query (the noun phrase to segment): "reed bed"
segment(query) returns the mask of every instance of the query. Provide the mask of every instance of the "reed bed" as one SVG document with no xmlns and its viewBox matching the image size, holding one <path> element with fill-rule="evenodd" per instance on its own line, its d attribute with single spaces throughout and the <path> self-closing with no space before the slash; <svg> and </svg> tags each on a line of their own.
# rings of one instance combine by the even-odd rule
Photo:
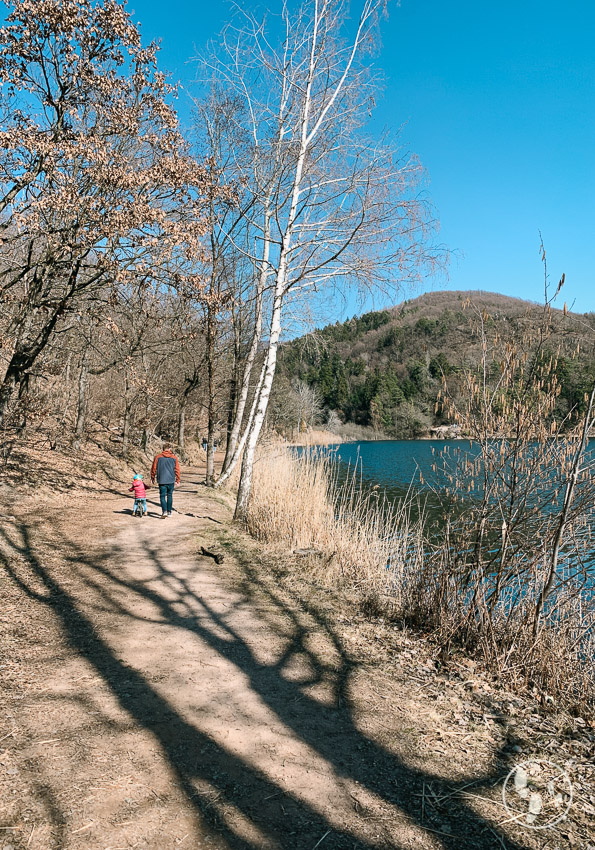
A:
<svg viewBox="0 0 595 850">
<path fill-rule="evenodd" d="M 494 589 L 493 576 L 470 572 L 461 551 L 471 551 L 476 528 L 459 515 L 457 535 L 447 523 L 439 538 L 429 538 L 425 531 L 423 506 L 409 498 L 398 504 L 389 503 L 379 491 L 361 488 L 357 469 L 340 478 L 331 452 L 312 448 L 299 453 L 275 442 L 261 447 L 254 469 L 252 494 L 246 519 L 248 531 L 258 540 L 313 552 L 306 560 L 309 569 L 318 569 L 326 580 L 343 583 L 359 591 L 364 609 L 371 614 L 388 616 L 431 637 L 443 659 L 462 650 L 474 656 L 508 686 L 526 688 L 547 701 L 586 716 L 593 716 L 595 705 L 595 601 L 592 589 L 586 593 L 584 584 L 566 580 L 561 591 L 554 595 L 537 635 L 531 627 L 537 589 L 541 580 L 535 566 L 498 590 L 496 605 L 484 603 Z M 467 536 L 460 532 L 468 526 Z M 535 555 L 527 552 L 528 561 Z"/>
<path fill-rule="evenodd" d="M 364 493 L 359 486 L 357 470 L 353 470 L 346 480 L 338 481 L 338 468 L 329 452 L 311 449 L 299 454 L 284 447 L 270 445 L 262 450 L 255 464 L 252 494 L 246 519 L 248 530 L 255 538 L 269 543 L 282 541 L 297 549 L 314 550 L 328 575 L 339 577 L 369 594 L 380 594 L 390 599 L 392 605 L 399 605 L 406 571 L 414 569 L 423 556 L 423 519 L 413 521 L 407 504 L 393 505 L 376 491 Z"/>
<path fill-rule="evenodd" d="M 462 651 L 475 658 L 499 680 L 509 687 L 530 692 L 545 705 L 562 707 L 584 717 L 595 717 L 595 593 L 580 581 L 566 580 L 563 588 L 553 596 L 538 633 L 534 635 L 532 627 L 538 581 L 535 575 L 530 587 L 526 584 L 528 578 L 514 582 L 500 592 L 497 604 L 488 612 L 476 598 L 493 590 L 493 577 L 471 577 L 453 562 L 453 545 L 447 528 L 440 543 L 425 540 L 425 557 L 422 568 L 407 571 L 401 590 L 399 617 L 403 623 L 429 636 L 439 647 L 440 657 L 444 660 L 453 652 Z"/>
</svg>

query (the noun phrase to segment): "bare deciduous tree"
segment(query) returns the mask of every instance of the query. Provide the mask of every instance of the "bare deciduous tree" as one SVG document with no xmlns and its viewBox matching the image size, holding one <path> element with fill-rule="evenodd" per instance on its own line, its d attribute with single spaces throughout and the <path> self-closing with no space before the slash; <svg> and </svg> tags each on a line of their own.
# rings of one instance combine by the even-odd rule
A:
<svg viewBox="0 0 595 850">
<path fill-rule="evenodd" d="M 174 112 L 166 103 L 170 89 L 156 67 L 156 46 L 142 47 L 138 31 L 121 4 L 112 0 L 11 0 L 4 28 L 0 29 L 0 79 L 2 86 L 3 129 L 0 133 L 0 201 L 2 244 L 0 259 L 0 295 L 4 312 L 10 317 L 4 330 L 8 351 L 0 386 L 0 420 L 16 390 L 22 393 L 35 362 L 81 296 L 105 286 L 135 285 L 153 263 L 149 258 L 157 247 L 162 258 L 177 253 L 180 242 L 198 251 L 206 227 L 201 205 L 206 171 L 187 155 Z"/>
<path fill-rule="evenodd" d="M 266 320 L 260 346 L 265 352 L 263 377 L 255 392 L 241 441 L 245 446 L 235 515 L 242 517 L 249 496 L 255 448 L 266 416 L 284 321 L 284 308 L 288 300 L 310 299 L 325 286 L 343 287 L 350 285 L 396 289 L 404 279 L 418 276 L 440 256 L 426 244 L 433 224 L 431 209 L 418 192 L 422 171 L 414 156 L 404 155 L 387 140 L 380 144 L 365 137 L 362 127 L 375 100 L 378 84 L 367 60 L 377 41 L 377 26 L 385 4 L 379 0 L 363 0 L 355 27 L 347 29 L 347 5 L 341 0 L 309 0 L 296 10 L 283 5 L 282 24 L 258 21 L 243 11 L 224 33 L 221 42 L 206 63 L 217 82 L 217 90 L 243 104 L 236 117 L 242 128 L 237 137 L 247 149 L 230 162 L 230 181 L 242 186 L 245 199 L 242 222 L 250 236 L 242 241 L 258 270 Z M 237 450 L 220 481 L 226 480 L 239 457 Z M 247 398 L 251 367 L 245 370 L 242 391 Z M 239 416 L 233 426 L 238 430 L 242 424 Z"/>
</svg>

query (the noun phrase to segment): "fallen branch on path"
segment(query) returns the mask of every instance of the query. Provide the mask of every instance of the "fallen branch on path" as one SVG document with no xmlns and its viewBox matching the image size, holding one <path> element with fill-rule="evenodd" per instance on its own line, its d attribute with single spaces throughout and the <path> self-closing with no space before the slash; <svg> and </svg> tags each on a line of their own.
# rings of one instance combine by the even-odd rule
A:
<svg viewBox="0 0 595 850">
<path fill-rule="evenodd" d="M 210 551 L 205 548 L 206 547 L 201 546 L 201 553 L 203 556 L 210 557 L 214 559 L 215 563 L 220 564 L 222 563 L 224 559 L 222 554 L 218 554 Z"/>
</svg>

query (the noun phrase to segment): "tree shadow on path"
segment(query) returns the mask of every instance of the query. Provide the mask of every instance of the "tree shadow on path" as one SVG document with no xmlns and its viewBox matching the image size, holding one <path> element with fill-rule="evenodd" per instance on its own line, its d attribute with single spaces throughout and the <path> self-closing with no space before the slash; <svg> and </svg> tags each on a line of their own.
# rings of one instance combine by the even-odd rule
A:
<svg viewBox="0 0 595 850">
<path fill-rule="evenodd" d="M 393 823 L 428 829 L 426 847 L 524 850 L 526 846 L 506 838 L 452 792 L 472 782 L 478 787 L 492 785 L 501 775 L 496 769 L 454 782 L 410 766 L 366 735 L 356 724 L 348 690 L 356 665 L 328 623 L 312 607 L 305 612 L 334 648 L 334 662 L 312 649 L 311 629 L 299 610 L 265 586 L 250 563 L 243 563 L 242 598 L 234 597 L 230 612 L 218 613 L 206 593 L 198 595 L 185 578 L 163 562 L 158 551 L 144 543 L 144 554 L 154 570 L 150 579 L 131 578 L 121 567 L 127 554 L 115 547 L 91 557 L 55 530 L 50 537 L 70 564 L 68 587 L 56 570 L 44 565 L 45 534 L 23 523 L 3 533 L 4 567 L 21 591 L 56 617 L 72 650 L 91 664 L 131 719 L 154 736 L 197 818 L 197 834 L 210 834 L 214 846 L 243 850 L 260 850 L 264 847 L 309 850 L 320 844 L 322 850 L 375 850 L 413 846 L 364 817 L 338 825 L 256 766 L 229 750 L 180 714 L 171 701 L 155 690 L 145 676 L 118 659 L 88 614 L 88 599 L 96 594 L 113 618 L 149 620 L 134 613 L 135 601 L 149 602 L 155 613 L 153 622 L 190 633 L 242 673 L 254 693 L 287 729 L 330 765 L 337 780 L 356 784 L 395 812 Z M 238 605 L 253 604 L 257 594 L 266 595 L 271 616 L 266 628 L 275 630 L 283 649 L 272 662 L 262 662 L 231 622 Z M 287 668 L 295 658 L 308 661 L 309 677 L 298 681 L 287 677 Z M 437 798 L 448 796 L 446 804 L 422 811 L 421 797 L 431 787 Z M 333 701 L 318 701 L 306 690 L 324 682 L 332 689 Z M 211 796 L 198 790 L 206 785 L 217 793 Z M 252 833 L 241 826 L 247 820 L 251 823 Z M 494 753 L 494 767 L 503 753 Z"/>
</svg>

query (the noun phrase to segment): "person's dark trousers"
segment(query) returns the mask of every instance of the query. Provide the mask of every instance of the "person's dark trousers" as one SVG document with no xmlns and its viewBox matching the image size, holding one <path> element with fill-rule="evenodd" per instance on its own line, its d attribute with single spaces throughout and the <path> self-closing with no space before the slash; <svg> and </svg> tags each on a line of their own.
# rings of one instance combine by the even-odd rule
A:
<svg viewBox="0 0 595 850">
<path fill-rule="evenodd" d="M 173 498 L 174 484 L 159 484 L 160 501 L 163 514 L 164 513 L 172 513 L 172 502 Z"/>
</svg>

